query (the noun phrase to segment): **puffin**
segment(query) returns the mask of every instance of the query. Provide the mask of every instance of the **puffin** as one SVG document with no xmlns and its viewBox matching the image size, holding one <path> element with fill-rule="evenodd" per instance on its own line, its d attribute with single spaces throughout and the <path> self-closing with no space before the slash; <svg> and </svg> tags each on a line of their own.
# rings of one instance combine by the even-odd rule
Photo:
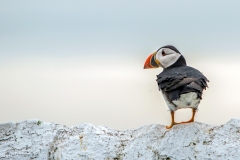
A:
<svg viewBox="0 0 240 160">
<path fill-rule="evenodd" d="M 169 129 L 173 127 L 173 126 L 177 124 L 194 122 L 194 118 L 200 102 L 202 98 L 203 91 L 208 87 L 207 83 L 209 80 L 198 70 L 187 65 L 186 61 L 184 57 L 177 48 L 171 45 L 167 45 L 160 48 L 155 52 L 151 54 L 146 60 L 144 64 L 144 69 L 159 68 L 160 66 L 164 70 L 158 75 L 156 80 L 158 85 L 159 91 L 161 91 L 164 99 L 169 109 L 171 116 L 171 124 L 165 128 Z M 192 109 L 192 116 L 190 120 L 185 122 L 176 123 L 174 119 L 174 114 L 178 109 L 182 109 L 184 108 L 188 108 Z"/>
</svg>

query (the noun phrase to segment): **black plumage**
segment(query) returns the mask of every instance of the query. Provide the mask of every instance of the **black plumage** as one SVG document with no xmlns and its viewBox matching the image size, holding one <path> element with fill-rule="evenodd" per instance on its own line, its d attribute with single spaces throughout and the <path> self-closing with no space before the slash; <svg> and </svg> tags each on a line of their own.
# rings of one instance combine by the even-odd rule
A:
<svg viewBox="0 0 240 160">
<path fill-rule="evenodd" d="M 196 92 L 198 96 L 198 98 L 202 99 L 202 93 L 203 89 L 206 89 L 208 80 L 201 72 L 196 69 L 193 68 L 186 65 L 186 61 L 182 55 L 181 56 L 173 65 L 169 67 L 164 69 L 158 76 L 157 74 L 157 81 L 159 88 L 166 96 L 169 102 L 171 102 L 179 98 L 181 94 L 192 92 Z"/>
</svg>

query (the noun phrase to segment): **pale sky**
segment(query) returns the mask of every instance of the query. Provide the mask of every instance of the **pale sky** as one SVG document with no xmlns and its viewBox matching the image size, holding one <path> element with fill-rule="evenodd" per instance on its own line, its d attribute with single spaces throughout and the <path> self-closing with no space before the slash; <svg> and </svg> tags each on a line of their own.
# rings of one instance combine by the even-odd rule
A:
<svg viewBox="0 0 240 160">
<path fill-rule="evenodd" d="M 143 70 L 143 64 L 148 55 L 162 46 L 168 44 L 176 46 L 185 57 L 189 65 L 200 70 L 210 80 L 209 87 L 203 94 L 203 98 L 196 116 L 196 121 L 217 125 L 225 123 L 232 118 L 240 118 L 240 100 L 239 95 L 240 83 L 240 47 L 239 42 L 240 38 L 239 1 L 195 1 L 190 0 L 178 1 L 161 1 L 157 0 L 133 1 L 112 1 L 108 0 L 98 1 L 94 0 L 86 1 L 33 1 L 27 0 L 23 1 L 9 0 L 0 2 L 0 108 L 1 112 L 0 123 L 11 121 L 20 121 L 32 118 L 37 118 L 44 121 L 65 124 L 71 126 L 85 122 L 108 126 L 115 129 L 129 129 L 155 123 L 170 125 L 170 114 L 156 83 L 156 75 L 160 73 L 162 69 L 150 70 Z M 177 114 L 177 120 L 181 121 L 189 119 L 191 110 L 179 110 Z"/>
</svg>

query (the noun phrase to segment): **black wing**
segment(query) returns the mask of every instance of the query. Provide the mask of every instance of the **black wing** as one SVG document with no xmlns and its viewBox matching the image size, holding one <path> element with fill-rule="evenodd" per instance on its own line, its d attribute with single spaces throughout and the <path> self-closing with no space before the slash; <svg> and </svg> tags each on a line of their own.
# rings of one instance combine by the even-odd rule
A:
<svg viewBox="0 0 240 160">
<path fill-rule="evenodd" d="M 157 76 L 157 81 L 159 88 L 159 90 L 161 90 L 166 93 L 167 93 L 168 99 L 171 101 L 180 97 L 180 94 L 185 93 L 192 92 L 192 91 L 197 93 L 199 98 L 201 98 L 203 89 L 206 89 L 208 80 L 201 72 L 191 67 L 187 66 L 186 66 L 181 67 L 169 68 L 166 69 L 158 75 Z"/>
</svg>

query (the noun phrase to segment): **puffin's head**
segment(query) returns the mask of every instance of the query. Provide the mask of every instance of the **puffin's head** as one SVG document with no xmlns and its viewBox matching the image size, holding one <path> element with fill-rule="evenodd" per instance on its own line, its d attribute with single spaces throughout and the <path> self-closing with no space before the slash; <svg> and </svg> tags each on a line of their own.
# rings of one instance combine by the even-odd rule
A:
<svg viewBox="0 0 240 160">
<path fill-rule="evenodd" d="M 145 62 L 144 67 L 144 69 L 154 68 L 163 67 L 161 68 L 166 68 L 172 65 L 181 57 L 183 58 L 183 57 L 179 51 L 173 46 L 169 45 L 167 45 L 160 48 L 155 52 L 150 55 Z M 184 60 L 185 62 L 185 59 Z"/>
</svg>

